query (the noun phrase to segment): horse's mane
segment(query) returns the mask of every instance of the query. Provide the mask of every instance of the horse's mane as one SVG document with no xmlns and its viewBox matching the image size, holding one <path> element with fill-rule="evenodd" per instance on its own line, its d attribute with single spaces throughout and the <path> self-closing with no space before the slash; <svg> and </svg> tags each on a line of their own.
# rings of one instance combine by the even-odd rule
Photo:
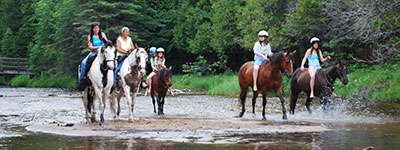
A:
<svg viewBox="0 0 400 150">
<path fill-rule="evenodd" d="M 280 51 L 280 52 L 274 54 L 271 59 L 271 65 L 277 65 L 281 63 L 283 56 L 283 55 L 285 52 L 284 51 Z"/>
<path fill-rule="evenodd" d="M 164 81 L 164 68 L 168 77 L 169 76 L 170 76 L 172 72 L 171 71 L 169 68 L 160 67 L 162 68 L 158 69 L 157 78 L 158 80 L 163 81 Z"/>
</svg>

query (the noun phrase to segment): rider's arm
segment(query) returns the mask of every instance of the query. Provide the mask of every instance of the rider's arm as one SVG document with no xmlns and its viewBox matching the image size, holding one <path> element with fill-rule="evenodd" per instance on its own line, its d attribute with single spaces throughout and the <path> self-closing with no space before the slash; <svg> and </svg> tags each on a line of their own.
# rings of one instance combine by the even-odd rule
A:
<svg viewBox="0 0 400 150">
<path fill-rule="evenodd" d="M 166 67 L 165 64 L 165 60 L 166 62 L 165 56 L 162 62 L 162 66 L 165 67 Z"/>
<path fill-rule="evenodd" d="M 125 54 L 128 52 L 126 50 L 121 47 L 121 43 L 119 39 L 121 38 L 118 38 L 117 41 L 117 51 L 120 53 Z"/>
<path fill-rule="evenodd" d="M 310 54 L 311 50 L 309 49 L 308 49 L 305 54 L 302 61 L 301 65 L 301 69 L 302 67 L 304 70 L 304 65 L 307 60 L 307 59 Z"/>
<path fill-rule="evenodd" d="M 133 44 L 133 42 L 131 38 L 129 38 L 130 40 L 130 45 L 131 49 L 129 50 L 134 50 L 135 48 Z"/>
<path fill-rule="evenodd" d="M 107 40 L 108 42 L 108 39 L 105 33 L 102 32 L 102 35 L 106 42 Z"/>
<path fill-rule="evenodd" d="M 154 63 L 154 58 L 152 58 L 150 59 L 151 67 L 153 70 L 157 70 Z"/>
<path fill-rule="evenodd" d="M 261 48 L 260 45 L 256 44 L 258 43 L 256 42 L 253 49 L 255 55 L 261 56 L 262 57 L 266 60 L 267 60 L 266 56 L 265 56 L 262 54 L 258 52 L 258 48 Z"/>
<path fill-rule="evenodd" d="M 329 59 L 332 57 L 328 56 L 325 58 L 323 57 L 322 52 L 322 51 L 319 50 L 319 57 L 321 62 L 325 62 L 331 60 Z"/>
<path fill-rule="evenodd" d="M 93 46 L 92 40 L 90 38 L 90 33 L 88 36 L 88 48 L 91 50 L 96 50 L 100 48 L 100 46 Z"/>
<path fill-rule="evenodd" d="M 273 53 L 271 49 L 270 44 L 268 44 L 267 47 L 267 52 L 269 57 L 272 57 L 273 55 Z"/>
</svg>

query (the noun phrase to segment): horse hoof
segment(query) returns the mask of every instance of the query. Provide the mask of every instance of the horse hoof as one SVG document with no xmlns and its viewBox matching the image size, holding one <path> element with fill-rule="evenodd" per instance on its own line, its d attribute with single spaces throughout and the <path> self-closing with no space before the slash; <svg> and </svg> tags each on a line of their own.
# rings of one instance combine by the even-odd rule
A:
<svg viewBox="0 0 400 150">
<path fill-rule="evenodd" d="M 134 121 L 134 119 L 133 118 L 129 118 L 129 121 Z"/>
<path fill-rule="evenodd" d="M 266 121 L 266 118 L 264 117 L 261 119 L 264 121 Z"/>
<path fill-rule="evenodd" d="M 287 120 L 287 116 L 285 115 L 281 118 L 283 118 L 283 120 Z"/>
</svg>

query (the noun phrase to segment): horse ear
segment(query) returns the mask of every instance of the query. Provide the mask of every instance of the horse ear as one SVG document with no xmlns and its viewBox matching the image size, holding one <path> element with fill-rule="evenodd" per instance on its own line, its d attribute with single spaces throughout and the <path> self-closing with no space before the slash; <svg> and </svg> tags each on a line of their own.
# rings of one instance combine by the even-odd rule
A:
<svg viewBox="0 0 400 150">
<path fill-rule="evenodd" d="M 293 55 L 296 53 L 296 50 L 295 50 L 290 54 Z"/>
<path fill-rule="evenodd" d="M 149 49 L 149 45 L 148 44 L 145 48 L 146 53 Z"/>
<path fill-rule="evenodd" d="M 138 49 L 139 48 L 136 42 L 135 43 L 134 47 L 135 45 L 135 49 Z"/>
</svg>

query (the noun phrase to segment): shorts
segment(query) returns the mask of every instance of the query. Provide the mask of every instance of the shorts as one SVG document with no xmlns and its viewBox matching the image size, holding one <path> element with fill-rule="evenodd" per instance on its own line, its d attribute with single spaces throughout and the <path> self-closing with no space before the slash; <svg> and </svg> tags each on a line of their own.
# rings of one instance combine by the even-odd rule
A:
<svg viewBox="0 0 400 150">
<path fill-rule="evenodd" d="M 321 66 L 315 66 L 311 65 L 310 67 L 312 67 L 316 69 L 317 70 L 321 69 Z"/>
<path fill-rule="evenodd" d="M 262 59 L 255 59 L 254 62 L 254 66 L 257 66 L 255 65 L 260 66 L 261 66 L 261 64 L 266 60 Z"/>
</svg>

